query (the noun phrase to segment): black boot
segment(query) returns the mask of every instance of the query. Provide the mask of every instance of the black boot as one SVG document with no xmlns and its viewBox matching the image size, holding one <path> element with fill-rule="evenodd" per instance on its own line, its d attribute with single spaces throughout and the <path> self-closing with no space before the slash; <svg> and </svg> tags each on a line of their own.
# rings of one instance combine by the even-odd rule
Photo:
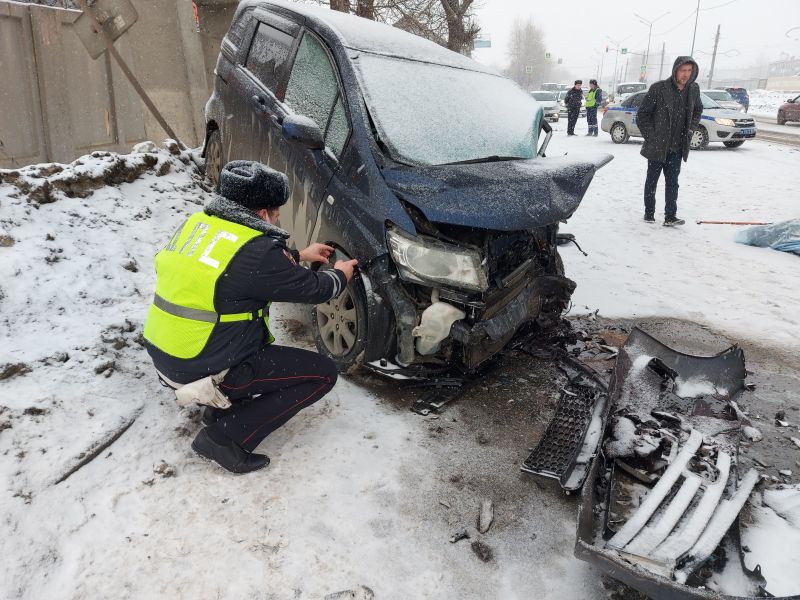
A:
<svg viewBox="0 0 800 600">
<path fill-rule="evenodd" d="M 680 226 L 685 224 L 685 220 L 675 217 L 677 216 L 666 216 L 663 225 L 669 227 Z"/>
<path fill-rule="evenodd" d="M 212 425 L 222 416 L 222 409 L 218 409 L 212 406 L 204 406 L 201 413 L 201 420 L 203 424 L 207 426 Z"/>
<path fill-rule="evenodd" d="M 644 221 L 648 223 L 655 223 L 655 221 L 654 214 L 646 213 L 645 213 L 644 217 Z"/>
<path fill-rule="evenodd" d="M 226 438 L 220 433 L 209 427 L 204 427 L 198 434 L 192 443 L 193 450 L 203 457 L 213 461 L 232 473 L 246 473 L 266 467 L 271 460 L 264 455 L 247 452 L 232 440 Z"/>
</svg>

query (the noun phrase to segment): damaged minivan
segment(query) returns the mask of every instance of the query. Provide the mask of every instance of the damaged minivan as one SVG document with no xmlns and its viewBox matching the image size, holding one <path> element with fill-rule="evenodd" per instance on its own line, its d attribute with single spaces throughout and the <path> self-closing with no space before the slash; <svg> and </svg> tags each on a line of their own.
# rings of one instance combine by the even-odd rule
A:
<svg viewBox="0 0 800 600">
<path fill-rule="evenodd" d="M 551 131 L 537 102 L 514 83 L 478 63 L 404 31 L 358 17 L 303 4 L 248 0 L 240 3 L 220 49 L 213 94 L 206 105 L 207 134 L 204 151 L 208 181 L 216 186 L 222 164 L 235 159 L 257 160 L 287 174 L 292 192 L 279 221 L 298 248 L 317 241 L 336 246 L 338 256 L 359 259 L 358 274 L 341 296 L 314 309 L 312 319 L 317 346 L 344 370 L 358 362 L 388 375 L 402 377 L 456 367 L 470 372 L 497 353 L 525 325 L 556 320 L 568 305 L 575 283 L 566 277 L 557 248 L 559 223 L 573 215 L 596 171 L 611 156 L 544 158 Z"/>
</svg>

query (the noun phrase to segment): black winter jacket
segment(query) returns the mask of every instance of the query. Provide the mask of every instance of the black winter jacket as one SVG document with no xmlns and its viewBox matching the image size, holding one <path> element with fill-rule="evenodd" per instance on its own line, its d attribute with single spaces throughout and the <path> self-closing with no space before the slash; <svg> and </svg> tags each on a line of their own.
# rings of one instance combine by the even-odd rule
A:
<svg viewBox="0 0 800 600">
<path fill-rule="evenodd" d="M 690 56 L 682 56 L 677 58 L 673 66 L 672 75 L 669 79 L 656 82 L 649 89 L 638 110 L 636 117 L 637 125 L 645 140 L 640 154 L 650 160 L 665 161 L 670 148 L 673 104 L 674 96 L 679 93 L 676 86 L 676 75 L 678 68 L 685 64 L 692 64 L 692 76 L 687 84 L 688 94 L 685 114 L 686 118 L 682 135 L 682 154 L 684 162 L 688 159 L 690 138 L 688 133 L 698 128 L 702 111 L 702 104 L 699 85 L 695 82 L 699 70 L 695 61 Z"/>
<path fill-rule="evenodd" d="M 288 235 L 285 231 L 268 223 L 240 205 L 218 195 L 205 209 L 206 213 L 264 232 L 242 246 L 217 281 L 214 298 L 215 310 L 220 313 L 235 313 L 255 311 L 274 301 L 315 304 L 326 302 L 340 294 L 347 284 L 345 274 L 338 270 L 313 271 L 298 265 L 299 256 L 296 250 L 289 250 L 286 242 Z M 241 363 L 267 341 L 267 330 L 262 319 L 217 324 L 205 348 L 197 357 L 190 359 L 179 359 L 163 352 L 151 344 L 145 344 L 156 369 L 177 383 L 188 383 Z"/>
<path fill-rule="evenodd" d="M 564 102 L 566 107 L 571 111 L 579 111 L 582 105 L 583 94 L 582 90 L 579 90 L 573 86 L 566 94 L 564 98 Z"/>
</svg>

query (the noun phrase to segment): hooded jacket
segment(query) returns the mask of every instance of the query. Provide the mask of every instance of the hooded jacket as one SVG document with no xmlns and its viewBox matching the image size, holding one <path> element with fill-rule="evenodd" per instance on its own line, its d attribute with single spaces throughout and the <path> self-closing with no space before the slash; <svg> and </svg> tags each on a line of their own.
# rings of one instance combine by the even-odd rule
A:
<svg viewBox="0 0 800 600">
<path fill-rule="evenodd" d="M 695 130 L 699 125 L 702 108 L 699 86 L 696 82 L 699 71 L 697 63 L 690 56 L 679 56 L 674 63 L 671 77 L 653 84 L 649 89 L 636 115 L 637 125 L 644 138 L 641 154 L 649 160 L 665 161 L 670 147 L 674 100 L 678 92 L 676 75 L 679 68 L 686 64 L 692 64 L 692 74 L 686 85 L 687 92 L 685 118 L 683 125 L 681 144 L 682 156 L 684 161 L 688 160 L 690 136 L 689 132 Z"/>
</svg>

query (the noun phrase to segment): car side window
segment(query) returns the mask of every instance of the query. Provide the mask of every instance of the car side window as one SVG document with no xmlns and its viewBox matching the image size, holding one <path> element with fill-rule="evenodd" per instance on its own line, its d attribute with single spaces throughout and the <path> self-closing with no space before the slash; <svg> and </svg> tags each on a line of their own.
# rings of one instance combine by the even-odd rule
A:
<svg viewBox="0 0 800 600">
<path fill-rule="evenodd" d="M 280 70 L 288 57 L 293 40 L 292 36 L 264 23 L 259 23 L 251 44 L 245 64 L 246 68 L 268 88 L 275 93 L 280 75 Z"/>
<path fill-rule="evenodd" d="M 638 108 L 641 104 L 646 94 L 636 94 L 632 96 L 632 97 L 628 99 L 629 104 L 628 106 L 632 108 Z"/>
<path fill-rule="evenodd" d="M 238 18 L 231 26 L 227 34 L 227 38 L 234 46 L 238 47 L 241 42 L 253 11 L 252 9 L 247 9 L 240 14 Z"/>
<path fill-rule="evenodd" d="M 349 132 L 349 125 L 335 72 L 326 51 L 315 38 L 306 32 L 299 46 L 286 90 L 285 103 L 295 112 L 313 119 L 321 129 L 326 145 L 338 159 L 341 155 Z"/>
</svg>

